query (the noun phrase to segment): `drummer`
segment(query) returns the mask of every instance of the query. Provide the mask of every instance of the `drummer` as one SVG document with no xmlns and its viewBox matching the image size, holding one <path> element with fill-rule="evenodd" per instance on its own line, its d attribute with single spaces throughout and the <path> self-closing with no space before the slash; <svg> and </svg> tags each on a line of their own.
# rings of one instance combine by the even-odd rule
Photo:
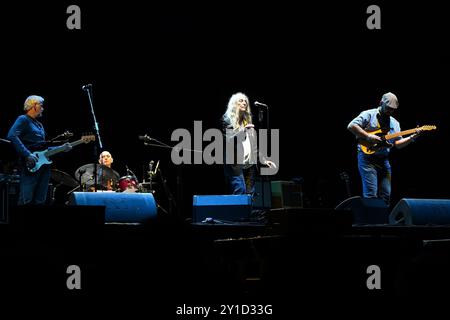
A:
<svg viewBox="0 0 450 320">
<path fill-rule="evenodd" d="M 99 157 L 99 164 L 108 168 L 112 170 L 101 170 L 101 168 L 99 169 L 103 172 L 99 172 L 98 175 L 100 181 L 98 183 L 102 186 L 104 190 L 113 191 L 117 190 L 118 183 L 120 176 L 116 171 L 111 168 L 113 162 L 113 158 L 110 152 L 106 151 L 102 151 Z M 111 174 L 106 174 L 106 171 L 110 172 L 112 171 L 113 173 L 111 177 Z"/>
</svg>

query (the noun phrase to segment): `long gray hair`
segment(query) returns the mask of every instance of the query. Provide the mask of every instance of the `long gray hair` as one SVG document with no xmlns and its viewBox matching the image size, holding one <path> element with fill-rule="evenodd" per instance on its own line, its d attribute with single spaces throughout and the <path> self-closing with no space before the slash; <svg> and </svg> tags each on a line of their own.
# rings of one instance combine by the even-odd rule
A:
<svg viewBox="0 0 450 320">
<path fill-rule="evenodd" d="M 225 114 L 223 116 L 224 120 L 229 121 L 232 125 L 234 130 L 238 129 L 241 126 L 243 126 L 243 123 L 246 122 L 246 124 L 252 124 L 252 118 L 249 99 L 244 93 L 239 92 L 232 95 L 229 100 Z M 242 117 L 242 123 L 239 123 L 239 117 L 238 102 L 241 98 L 247 101 L 247 107 Z"/>
</svg>

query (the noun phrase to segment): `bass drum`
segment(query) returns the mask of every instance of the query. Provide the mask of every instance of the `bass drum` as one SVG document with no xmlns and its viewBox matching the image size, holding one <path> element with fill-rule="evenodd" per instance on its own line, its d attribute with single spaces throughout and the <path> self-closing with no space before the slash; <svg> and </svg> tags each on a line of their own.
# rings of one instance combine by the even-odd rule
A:
<svg viewBox="0 0 450 320">
<path fill-rule="evenodd" d="M 124 176 L 119 179 L 119 188 L 121 192 L 125 192 L 132 193 L 137 192 L 139 188 L 138 183 L 138 181 L 132 176 Z"/>
</svg>

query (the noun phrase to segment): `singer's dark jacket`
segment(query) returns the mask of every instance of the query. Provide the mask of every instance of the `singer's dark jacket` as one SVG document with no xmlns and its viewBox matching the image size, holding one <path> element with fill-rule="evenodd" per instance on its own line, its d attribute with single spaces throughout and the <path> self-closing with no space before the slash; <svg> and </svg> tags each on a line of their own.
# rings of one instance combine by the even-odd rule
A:
<svg viewBox="0 0 450 320">
<path fill-rule="evenodd" d="M 7 137 L 12 143 L 14 147 L 19 154 L 23 158 L 21 159 L 26 159 L 32 152 L 45 150 L 47 146 L 45 139 L 46 135 L 42 124 L 37 120 L 27 115 L 20 115 L 10 129 Z"/>
<path fill-rule="evenodd" d="M 243 163 L 243 159 L 235 159 L 234 163 L 227 164 L 226 159 L 226 145 L 230 143 L 235 144 L 233 146 L 235 158 L 237 158 L 237 152 L 238 144 L 236 143 L 238 135 L 245 135 L 246 131 L 248 132 L 248 136 L 250 140 L 251 152 L 252 153 L 251 158 L 256 162 L 255 165 L 258 165 L 259 161 L 258 155 L 263 161 L 267 160 L 258 152 L 257 139 L 257 134 L 254 128 L 240 130 L 238 131 L 233 131 L 233 126 L 227 118 L 222 117 L 222 130 L 224 138 L 224 164 L 230 167 L 233 176 L 237 176 L 241 174 L 244 167 Z"/>
</svg>

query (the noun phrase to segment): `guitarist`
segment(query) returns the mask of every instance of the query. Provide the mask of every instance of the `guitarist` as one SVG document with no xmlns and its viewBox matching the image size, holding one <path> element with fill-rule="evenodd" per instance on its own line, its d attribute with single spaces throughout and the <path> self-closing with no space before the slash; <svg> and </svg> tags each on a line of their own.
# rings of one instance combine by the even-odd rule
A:
<svg viewBox="0 0 450 320">
<path fill-rule="evenodd" d="M 384 135 L 400 132 L 400 124 L 392 115 L 399 105 L 397 97 L 393 93 L 389 92 L 382 96 L 379 107 L 363 111 L 347 125 L 347 129 L 353 133 L 359 140 L 371 144 L 381 144 L 381 147 L 371 154 L 363 153 L 361 144 L 358 144 L 358 168 L 362 180 L 363 198 L 382 198 L 388 206 L 390 202 L 391 186 L 391 168 L 388 157 L 391 147 L 395 146 L 400 149 L 415 141 L 420 131 L 408 137 L 404 138 L 400 136 L 384 142 L 381 137 L 375 134 L 369 133 L 381 129 Z"/>
<path fill-rule="evenodd" d="M 8 139 L 11 141 L 20 157 L 19 163 L 20 171 L 20 189 L 18 205 L 35 204 L 45 204 L 47 196 L 48 187 L 50 178 L 50 165 L 44 165 L 33 173 L 29 172 L 28 168 L 33 168 L 38 160 L 32 153 L 36 151 L 42 151 L 47 149 L 47 144 L 45 138 L 45 131 L 42 123 L 37 120 L 41 117 L 44 110 L 44 98 L 36 95 L 31 95 L 25 100 L 24 107 L 25 114 L 19 116 L 10 129 L 8 133 Z M 70 151 L 71 147 L 67 142 L 64 146 Z"/>
</svg>

